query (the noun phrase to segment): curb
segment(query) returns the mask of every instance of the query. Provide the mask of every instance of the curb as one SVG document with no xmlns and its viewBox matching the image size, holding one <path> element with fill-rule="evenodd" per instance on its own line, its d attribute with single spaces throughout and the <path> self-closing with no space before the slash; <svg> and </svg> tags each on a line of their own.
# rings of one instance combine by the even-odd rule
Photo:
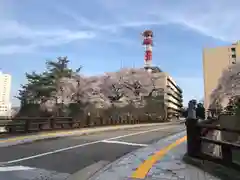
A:
<svg viewBox="0 0 240 180">
<path fill-rule="evenodd" d="M 68 177 L 66 180 L 88 180 L 100 171 L 111 162 L 108 161 L 99 161 L 95 163 L 88 166 L 81 170 L 76 172 Z"/>
<path fill-rule="evenodd" d="M 144 127 L 148 127 L 160 125 L 161 126 L 167 125 L 182 124 L 181 121 L 175 121 L 177 122 L 157 123 L 149 124 L 121 125 L 120 127 L 116 126 L 106 127 L 98 127 L 94 129 L 91 128 L 87 129 L 70 130 L 58 132 L 47 132 L 39 133 L 32 135 L 15 136 L 8 138 L 0 138 L 0 147 L 12 146 L 15 145 L 28 143 L 42 140 L 47 139 L 52 139 L 61 137 L 65 137 L 77 135 L 86 135 L 98 133 L 103 132 L 107 132 L 119 130 L 131 129 L 135 128 Z"/>
<path fill-rule="evenodd" d="M 116 167 L 117 165 L 117 168 L 122 167 L 120 166 L 127 166 L 127 169 L 131 169 L 131 173 L 128 175 L 132 174 L 133 171 L 136 170 L 136 167 L 132 167 L 131 163 L 129 164 L 128 162 L 124 165 L 122 163 L 123 160 L 131 156 L 138 158 L 136 154 L 137 153 L 138 155 L 149 151 L 148 155 L 147 155 L 146 159 L 141 158 L 141 162 L 143 159 L 144 161 L 153 154 L 151 151 L 151 150 L 155 150 L 153 151 L 156 152 L 160 149 L 159 148 L 155 149 L 156 145 L 158 148 L 159 141 L 164 141 L 165 140 L 167 139 L 171 141 L 171 139 L 178 135 L 182 136 L 182 133 L 186 131 L 185 130 L 181 130 L 181 131 L 170 134 L 166 136 L 160 138 L 158 142 L 156 142 L 152 144 L 147 147 L 143 147 L 135 150 L 126 154 L 112 162 L 109 163 L 100 169 L 86 180 L 102 180 L 103 178 L 99 177 L 105 174 L 107 174 L 112 171 L 111 168 L 115 166 Z M 119 180 L 120 179 L 137 180 L 141 180 L 139 179 L 127 177 L 126 173 L 125 175 L 120 174 L 121 176 L 122 177 L 117 179 Z M 70 175 L 69 180 L 71 180 L 70 177 L 71 177 Z M 136 166 L 139 167 L 139 164 Z M 122 172 L 121 169 L 120 172 Z M 106 180 L 108 179 L 107 177 Z M 123 177 L 124 175 L 124 179 Z M 150 148 L 152 149 L 149 149 Z M 120 164 L 122 165 L 119 165 Z"/>
</svg>

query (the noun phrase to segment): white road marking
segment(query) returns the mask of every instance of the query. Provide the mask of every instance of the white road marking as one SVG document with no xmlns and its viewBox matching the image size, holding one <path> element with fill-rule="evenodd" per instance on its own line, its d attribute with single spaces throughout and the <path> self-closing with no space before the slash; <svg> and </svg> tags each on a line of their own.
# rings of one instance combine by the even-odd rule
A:
<svg viewBox="0 0 240 180">
<path fill-rule="evenodd" d="M 140 132 L 132 133 L 120 136 L 109 138 L 87 143 L 77 145 L 65 148 L 58 149 L 53 151 L 51 151 L 44 153 L 39 154 L 27 157 L 21 158 L 14 160 L 3 162 L 2 161 L 0 165 L 2 165 L 14 163 L 28 160 L 49 155 L 54 154 L 65 151 L 73 149 L 90 145 L 100 143 L 105 140 L 110 141 L 108 140 L 113 140 L 122 138 L 126 137 L 133 136 L 150 132 L 158 131 L 160 130 L 173 128 L 173 126 L 166 126 L 168 127 L 163 127 Z"/>
<path fill-rule="evenodd" d="M 105 143 L 120 144 L 134 146 L 140 146 L 145 147 L 149 145 L 146 144 L 142 144 L 134 143 L 119 141 L 114 141 L 108 140 L 104 140 L 101 142 Z"/>
<path fill-rule="evenodd" d="M 34 168 L 23 166 L 10 166 L 8 167 L 0 167 L 0 172 L 14 171 L 29 170 L 36 169 Z"/>
</svg>

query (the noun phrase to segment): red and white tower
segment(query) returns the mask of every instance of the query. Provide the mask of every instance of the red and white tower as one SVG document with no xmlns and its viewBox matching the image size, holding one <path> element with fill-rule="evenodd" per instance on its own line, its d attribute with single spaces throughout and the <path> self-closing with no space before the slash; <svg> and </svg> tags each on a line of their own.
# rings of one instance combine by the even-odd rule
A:
<svg viewBox="0 0 240 180">
<path fill-rule="evenodd" d="M 145 63 L 145 67 L 151 67 L 152 63 L 152 53 L 153 39 L 152 41 L 153 36 L 153 32 L 151 30 L 147 30 L 143 32 L 142 35 L 144 39 L 143 42 L 143 44 L 145 48 L 145 55 L 144 59 Z"/>
</svg>

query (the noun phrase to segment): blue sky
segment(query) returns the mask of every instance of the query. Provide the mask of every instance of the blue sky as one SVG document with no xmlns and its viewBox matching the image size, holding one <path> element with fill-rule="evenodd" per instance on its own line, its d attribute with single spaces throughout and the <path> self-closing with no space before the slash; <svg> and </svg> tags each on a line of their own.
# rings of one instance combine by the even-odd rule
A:
<svg viewBox="0 0 240 180">
<path fill-rule="evenodd" d="M 184 91 L 184 98 L 185 104 L 190 98 L 202 99 L 203 95 L 202 54 L 203 47 L 211 47 L 228 44 L 239 39 L 240 33 L 239 14 L 240 1 L 234 0 L 229 1 L 223 0 L 204 0 L 200 1 L 184 0 L 101 0 L 91 0 L 87 1 L 79 0 L 43 0 L 39 1 L 27 0 L 0 0 L 0 68 L 4 73 L 9 73 L 13 76 L 12 89 L 12 97 L 16 95 L 20 85 L 25 82 L 25 77 L 24 73 L 35 70 L 40 73 L 44 68 L 46 59 L 53 59 L 58 56 L 68 56 L 71 61 L 71 66 L 76 68 L 80 65 L 84 66 L 83 73 L 90 75 L 100 74 L 106 71 L 114 71 L 120 68 L 121 64 L 126 67 L 143 67 L 143 60 L 144 50 L 141 44 L 141 38 L 140 33 L 146 29 L 152 29 L 155 35 L 154 40 L 155 46 L 153 50 L 153 63 L 169 73 L 177 82 Z M 16 99 L 12 98 L 14 104 L 18 104 Z"/>
</svg>

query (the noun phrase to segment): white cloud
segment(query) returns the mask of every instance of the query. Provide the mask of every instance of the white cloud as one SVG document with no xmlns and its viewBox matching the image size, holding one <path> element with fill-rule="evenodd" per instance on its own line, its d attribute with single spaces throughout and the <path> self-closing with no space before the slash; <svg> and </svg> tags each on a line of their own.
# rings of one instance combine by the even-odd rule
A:
<svg viewBox="0 0 240 180">
<path fill-rule="evenodd" d="M 1 39 L 18 38 L 34 39 L 41 38 L 53 38 L 64 37 L 71 40 L 74 39 L 78 39 L 91 38 L 95 35 L 91 32 L 77 31 L 72 31 L 65 29 L 35 29 L 24 25 L 19 23 L 16 21 L 0 21 L 0 27 L 1 25 L 0 33 L 0 37 Z"/>
<path fill-rule="evenodd" d="M 0 54 L 7 54 L 22 53 L 31 52 L 39 47 L 56 46 L 72 42 L 73 41 L 85 39 L 91 39 L 95 37 L 95 33 L 90 31 L 74 31 L 66 29 L 37 29 L 29 27 L 19 23 L 16 21 L 0 21 L 0 40 L 6 40 L 19 38 L 23 40 L 27 40 L 30 44 L 19 44 L 1 45 L 0 43 Z"/>
<path fill-rule="evenodd" d="M 104 31 L 110 33 L 114 33 L 118 32 L 121 28 L 138 27 L 149 25 L 158 25 L 165 24 L 165 22 L 160 22 L 158 19 L 157 21 L 153 19 L 144 21 L 143 19 L 139 18 L 134 21 L 125 20 L 125 19 L 120 20 L 119 16 L 118 18 L 117 16 L 114 22 L 109 22 L 107 17 L 106 16 L 106 21 L 103 23 L 96 22 L 87 18 L 76 12 L 74 12 L 71 8 L 71 10 L 66 7 L 58 6 L 56 9 L 61 13 L 66 15 L 76 21 L 78 26 L 82 27 L 89 28 L 93 30 Z M 113 15 L 114 17 L 114 13 L 113 11 Z"/>
<path fill-rule="evenodd" d="M 60 4 L 58 4 L 55 8 L 58 12 L 65 15 L 75 21 L 77 27 L 82 28 L 88 29 L 97 33 L 98 35 L 97 39 L 102 40 L 106 42 L 111 42 L 118 43 L 130 46 L 135 45 L 137 41 L 132 41 L 134 40 L 127 38 L 125 33 L 123 37 L 121 33 L 124 28 L 135 28 L 152 25 L 153 26 L 157 26 L 165 24 L 167 24 L 167 22 L 163 21 L 158 21 L 160 20 L 156 18 L 148 19 L 144 20 L 144 18 L 137 17 L 137 18 L 131 20 L 131 17 L 129 20 L 129 16 L 126 20 L 124 14 L 128 14 L 127 12 L 123 11 L 122 10 L 120 14 L 116 13 L 116 16 L 114 10 L 110 8 L 112 12 L 111 17 L 115 17 L 114 21 L 109 21 L 109 17 L 105 17 L 103 22 L 98 21 L 94 19 L 91 19 L 87 18 L 79 13 Z M 120 4 L 116 2 L 117 3 L 113 5 Z M 138 45 L 140 43 L 138 42 L 137 42 Z M 139 37 L 141 37 L 140 35 L 139 33 Z"/>
<path fill-rule="evenodd" d="M 183 0 L 179 2 L 171 0 L 167 1 L 155 0 L 151 0 L 147 4 L 145 0 L 123 0 L 119 1 L 101 0 L 102 6 L 109 16 L 104 18 L 104 21 L 100 22 L 95 19 L 90 19 L 68 8 L 59 4 L 55 7 L 58 11 L 75 20 L 77 27 L 87 29 L 87 31 L 79 30 L 75 31 L 67 29 L 55 29 L 49 28 L 37 29 L 30 26 L 24 25 L 16 21 L 0 20 L 0 40 L 4 40 L 17 38 L 21 38 L 29 41 L 30 44 L 26 45 L 11 44 L 7 46 L 0 43 L 0 53 L 5 54 L 13 53 L 28 52 L 43 46 L 55 46 L 71 42 L 76 40 L 96 38 L 97 33 L 99 39 L 109 40 L 107 37 L 111 35 L 115 36 L 114 41 L 122 43 L 129 43 L 127 38 L 118 36 L 122 29 L 126 28 L 147 27 L 157 26 L 165 24 L 178 24 L 189 28 L 205 35 L 231 42 L 240 39 L 240 25 L 238 22 L 240 15 L 238 8 L 240 6 L 240 2 L 236 0 L 229 2 L 222 0 L 218 0 L 208 1 L 206 0 L 195 2 L 188 0 Z"/>
<path fill-rule="evenodd" d="M 226 41 L 235 41 L 240 39 L 240 25 L 237 21 L 240 19 L 240 15 L 239 11 L 240 1 L 234 0 L 230 1 L 222 0 L 214 0 L 210 1 L 208 0 L 196 1 L 189 0 L 175 1 L 171 0 L 167 1 L 155 0 L 151 0 L 146 3 L 146 1 L 140 0 L 127 1 L 127 0 L 118 1 L 118 3 L 113 2 L 108 0 L 101 0 L 102 4 L 104 5 L 106 9 L 114 15 L 116 19 L 120 19 L 125 21 L 125 25 L 134 26 L 135 22 L 145 22 L 144 25 L 151 25 L 153 20 L 157 24 L 165 23 L 174 24 L 179 24 L 189 28 L 205 35 L 210 36 L 214 38 Z M 135 24 L 139 26 L 139 23 Z"/>
<path fill-rule="evenodd" d="M 8 45 L 4 46 L 0 46 L 0 55 L 6 55 L 13 54 L 22 53 L 26 53 L 33 52 L 35 50 L 35 46 L 33 45 L 27 45 L 23 46 L 19 45 Z"/>
<path fill-rule="evenodd" d="M 240 24 L 237 22 L 240 17 L 239 10 L 234 7 L 234 3 L 229 2 L 221 0 L 214 3 L 207 1 L 203 0 L 196 3 L 184 3 L 185 6 L 178 8 L 174 8 L 174 10 L 170 7 L 166 9 L 160 13 L 155 13 L 156 15 L 165 17 L 170 23 L 175 23 L 180 24 L 186 26 L 203 34 L 209 36 L 226 41 L 237 41 L 240 37 L 239 30 L 240 32 Z"/>
</svg>

